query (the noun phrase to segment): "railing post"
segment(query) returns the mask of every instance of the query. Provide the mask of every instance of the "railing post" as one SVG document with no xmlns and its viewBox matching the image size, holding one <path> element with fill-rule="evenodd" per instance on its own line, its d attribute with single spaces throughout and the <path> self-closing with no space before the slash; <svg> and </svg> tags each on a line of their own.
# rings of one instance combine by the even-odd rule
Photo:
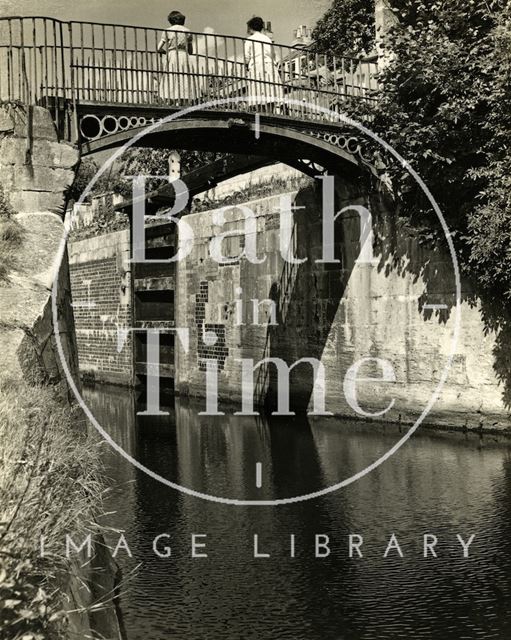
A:
<svg viewBox="0 0 511 640">
<path fill-rule="evenodd" d="M 53 35 L 53 87 L 54 97 L 53 95 L 54 103 L 54 118 L 56 127 L 58 132 L 60 130 L 59 123 L 58 94 L 58 62 L 57 55 L 58 51 L 57 46 L 57 38 L 56 23 L 54 19 L 49 19 L 51 20 Z"/>
<path fill-rule="evenodd" d="M 12 69 L 13 65 L 12 46 L 12 28 L 11 21 L 9 18 L 8 22 L 8 26 L 9 40 L 7 50 L 7 100 L 11 102 L 13 94 L 12 77 L 13 76 Z"/>
<path fill-rule="evenodd" d="M 101 83 L 103 91 L 101 92 L 103 96 L 105 101 L 108 101 L 107 82 L 107 73 L 106 68 L 107 64 L 106 55 L 106 34 L 105 27 L 106 26 L 102 25 L 101 35 L 102 47 L 102 64 L 103 68 L 100 76 L 102 79 Z"/>
<path fill-rule="evenodd" d="M 57 95 L 57 111 L 59 111 L 60 105 L 62 102 L 62 111 L 64 120 L 62 132 L 65 134 L 66 129 L 70 129 L 69 123 L 67 99 L 66 89 L 67 91 L 67 76 L 69 72 L 66 69 L 65 55 L 63 23 L 59 21 L 60 52 L 62 79 L 62 97 Z"/>
<path fill-rule="evenodd" d="M 70 22 L 68 25 L 69 40 L 70 62 L 70 85 L 72 105 L 72 117 L 73 121 L 72 130 L 70 133 L 70 140 L 76 144 L 79 140 L 79 128 L 77 104 L 76 79 L 74 64 L 74 56 L 73 33 L 72 23 Z"/>
<path fill-rule="evenodd" d="M 32 95 L 33 102 L 36 103 L 38 98 L 37 83 L 37 64 L 36 55 L 37 51 L 36 44 L 36 19 L 32 17 L 32 41 L 30 50 L 31 52 L 32 61 L 31 67 L 33 76 L 30 80 Z"/>
<path fill-rule="evenodd" d="M 146 103 L 151 104 L 151 79 L 149 59 L 149 54 L 148 39 L 147 28 L 144 28 L 144 38 L 145 52 L 145 56 L 142 56 L 142 59 L 145 59 L 145 70 L 142 77 L 143 79 L 143 83 L 145 86 L 146 99 Z"/>
<path fill-rule="evenodd" d="M 23 18 L 19 18 L 20 28 L 20 38 L 19 57 L 18 55 L 19 62 L 20 84 L 20 97 L 23 103 L 29 104 L 30 98 L 28 88 L 28 80 L 26 70 L 25 50 L 24 31 L 24 22 Z"/>
</svg>

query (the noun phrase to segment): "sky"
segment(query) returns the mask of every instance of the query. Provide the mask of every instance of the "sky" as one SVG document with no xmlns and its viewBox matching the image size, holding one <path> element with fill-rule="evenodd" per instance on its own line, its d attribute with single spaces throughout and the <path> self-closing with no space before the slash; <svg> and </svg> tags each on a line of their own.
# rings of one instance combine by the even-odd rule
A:
<svg viewBox="0 0 511 640">
<path fill-rule="evenodd" d="M 294 29 L 303 23 L 311 28 L 329 5 L 331 0 L 123 0 L 0 0 L 0 16 L 49 16 L 64 20 L 70 20 L 129 24 L 153 27 L 162 27 L 167 25 L 166 17 L 171 10 L 178 10 L 187 16 L 187 26 L 193 31 L 201 31 L 206 27 L 212 27 L 216 33 L 244 36 L 246 32 L 246 22 L 254 15 L 259 15 L 266 21 L 271 21 L 276 43 L 291 44 Z"/>
</svg>

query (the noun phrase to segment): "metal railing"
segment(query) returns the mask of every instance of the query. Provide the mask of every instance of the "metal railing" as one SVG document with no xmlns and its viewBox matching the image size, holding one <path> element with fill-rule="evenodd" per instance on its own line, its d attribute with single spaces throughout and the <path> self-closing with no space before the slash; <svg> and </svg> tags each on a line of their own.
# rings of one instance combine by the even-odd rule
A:
<svg viewBox="0 0 511 640">
<path fill-rule="evenodd" d="M 275 44 L 265 44 L 244 38 L 205 33 L 189 33 L 186 37 L 165 29 L 85 22 L 66 22 L 44 17 L 0 17 L 0 100 L 50 106 L 55 104 L 106 103 L 117 105 L 162 106 L 185 106 L 213 100 L 237 100 L 234 111 L 255 105 L 260 112 L 283 113 L 304 119 L 322 119 L 314 110 L 315 105 L 338 111 L 347 97 L 372 100 L 377 90 L 376 63 L 360 59 L 319 54 L 309 49 L 296 48 Z M 283 103 L 286 98 L 299 101 L 299 105 L 284 109 Z"/>
</svg>

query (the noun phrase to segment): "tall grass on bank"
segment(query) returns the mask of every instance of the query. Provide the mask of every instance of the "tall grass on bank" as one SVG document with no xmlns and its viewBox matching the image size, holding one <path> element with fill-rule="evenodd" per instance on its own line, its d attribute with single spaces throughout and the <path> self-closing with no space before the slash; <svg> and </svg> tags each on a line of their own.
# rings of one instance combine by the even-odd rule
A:
<svg viewBox="0 0 511 640">
<path fill-rule="evenodd" d="M 32 387 L 0 379 L 0 639 L 49 640 L 67 638 L 63 602 L 70 569 L 63 550 L 67 532 L 76 540 L 83 540 L 87 534 L 97 532 L 94 515 L 100 507 L 103 488 L 99 478 L 100 461 L 98 445 L 93 443 L 76 424 L 76 417 L 68 406 L 61 405 L 50 388 Z M 41 559 L 39 548 L 40 536 L 46 536 L 48 555 Z"/>
</svg>

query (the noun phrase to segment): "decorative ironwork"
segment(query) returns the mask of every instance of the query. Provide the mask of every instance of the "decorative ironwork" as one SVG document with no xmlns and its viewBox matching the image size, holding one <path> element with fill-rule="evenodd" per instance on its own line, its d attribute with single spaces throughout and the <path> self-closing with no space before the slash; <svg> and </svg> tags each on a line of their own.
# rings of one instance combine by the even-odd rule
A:
<svg viewBox="0 0 511 640">
<path fill-rule="evenodd" d="M 293 164 L 296 168 L 300 169 L 303 173 L 311 177 L 314 177 L 328 173 L 326 169 L 320 164 L 309 159 L 297 159 Z"/>
<path fill-rule="evenodd" d="M 100 116 L 90 113 L 86 113 L 80 117 L 79 124 L 79 129 L 82 139 L 89 141 L 98 139 L 104 136 L 147 126 L 153 124 L 162 120 L 163 118 L 149 117 L 138 115 L 133 116 L 112 114 L 110 113 Z"/>
<path fill-rule="evenodd" d="M 306 134 L 321 140 L 342 150 L 355 157 L 362 163 L 372 169 L 374 168 L 378 171 L 384 167 L 381 150 L 379 146 L 361 135 L 353 135 L 353 131 L 347 131 L 343 133 L 334 133 L 330 131 L 308 129 Z"/>
</svg>

